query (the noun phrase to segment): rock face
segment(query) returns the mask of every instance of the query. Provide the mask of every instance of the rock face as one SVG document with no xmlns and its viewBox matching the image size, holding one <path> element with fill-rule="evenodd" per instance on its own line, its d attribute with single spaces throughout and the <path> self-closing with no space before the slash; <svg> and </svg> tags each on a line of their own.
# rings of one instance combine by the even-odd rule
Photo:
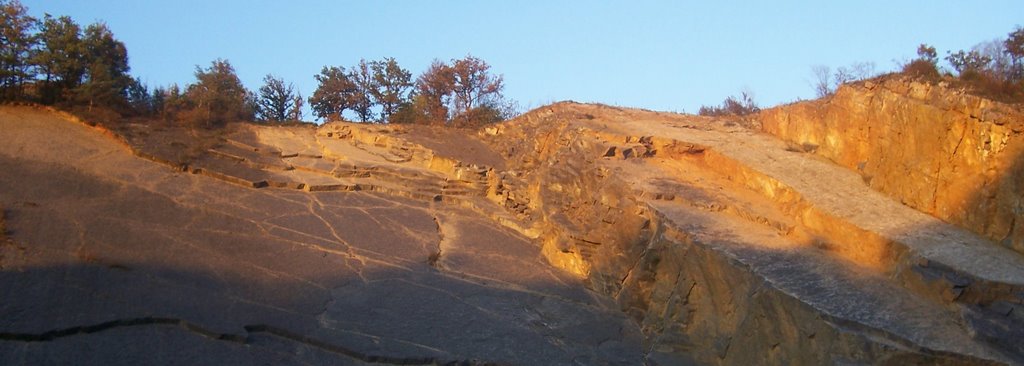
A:
<svg viewBox="0 0 1024 366">
<path fill-rule="evenodd" d="M 763 130 L 793 144 L 796 149 L 808 150 L 858 172 L 872 188 L 887 194 L 912 207 L 987 237 L 1024 254 L 1024 139 L 1024 114 L 1019 109 L 952 90 L 945 86 L 916 82 L 894 76 L 841 87 L 835 95 L 827 99 L 797 103 L 767 110 L 759 115 Z"/>
<path fill-rule="evenodd" d="M 385 130 L 330 125 L 321 128 L 234 126 L 213 137 L 208 150 L 195 153 L 174 146 L 203 138 L 169 127 L 129 126 L 122 141 L 42 109 L 0 108 L 0 200 L 11 244 L 0 244 L 0 364 L 405 364 L 641 364 L 640 329 L 612 306 L 608 297 L 586 290 L 580 280 L 546 264 L 530 239 L 490 219 L 504 212 L 473 188 L 478 167 L 448 166 L 448 174 L 424 167 L 435 160 L 428 151 L 398 142 Z"/>
<path fill-rule="evenodd" d="M 1020 363 L 1021 354 L 1020 320 L 1002 311 L 1020 308 L 1024 293 L 1024 257 L 908 207 L 870 189 L 857 174 L 788 147 L 785 143 L 737 126 L 737 122 L 591 106 L 559 105 L 530 113 L 518 121 L 495 127 L 493 140 L 509 158 L 511 172 L 500 177 L 506 207 L 525 207 L 551 262 L 587 277 L 595 290 L 614 296 L 621 308 L 643 327 L 648 364 L 803 364 L 848 363 L 933 364 Z M 533 141 L 533 146 L 512 142 Z"/>
<path fill-rule="evenodd" d="M 858 173 L 733 121 L 562 102 L 478 131 L 335 123 L 317 127 L 238 124 L 219 131 L 194 131 L 172 126 L 127 125 L 114 132 L 90 127 L 62 113 L 27 107 L 0 107 L 0 247 L 0 292 L 8 295 L 0 304 L 0 364 L 76 363 L 117 364 L 562 364 L 600 365 L 761 364 L 1023 364 L 1024 356 L 1024 256 L 990 240 L 909 207 L 871 188 Z"/>
</svg>

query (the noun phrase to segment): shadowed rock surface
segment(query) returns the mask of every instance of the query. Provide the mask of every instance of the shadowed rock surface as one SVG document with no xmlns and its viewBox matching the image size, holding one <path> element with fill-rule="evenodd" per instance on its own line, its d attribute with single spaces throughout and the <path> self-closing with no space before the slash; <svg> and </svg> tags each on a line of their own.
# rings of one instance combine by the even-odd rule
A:
<svg viewBox="0 0 1024 366">
<path fill-rule="evenodd" d="M 1024 257 L 1010 248 L 899 203 L 856 172 L 733 121 L 562 102 L 478 131 L 337 123 L 316 127 L 237 124 L 218 131 L 193 131 L 173 126 L 127 125 L 113 132 L 87 126 L 67 115 L 30 107 L 0 107 L 0 290 L 7 295 L 0 303 L 0 363 L 183 364 L 650 364 L 1021 364 L 1024 356 Z"/>
</svg>

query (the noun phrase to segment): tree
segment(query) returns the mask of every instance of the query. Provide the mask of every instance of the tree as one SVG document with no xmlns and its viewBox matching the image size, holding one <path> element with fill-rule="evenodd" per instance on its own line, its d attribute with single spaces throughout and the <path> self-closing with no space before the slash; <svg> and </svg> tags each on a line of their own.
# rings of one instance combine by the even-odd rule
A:
<svg viewBox="0 0 1024 366">
<path fill-rule="evenodd" d="M 252 118 L 251 95 L 238 78 L 233 67 L 227 60 L 218 59 L 213 61 L 209 67 L 205 69 L 196 66 L 195 74 L 196 82 L 188 86 L 185 96 L 188 102 L 192 107 L 192 122 L 210 125 L 221 125 L 231 120 L 247 120 Z"/>
<path fill-rule="evenodd" d="M 1013 80 L 1024 80 L 1024 57 L 1024 28 L 1018 26 L 1014 31 L 1008 34 L 1008 38 L 1004 42 L 1004 46 L 1005 52 L 1010 56 L 1012 65 Z"/>
<path fill-rule="evenodd" d="M 353 96 L 355 93 L 356 87 L 355 83 L 350 80 L 348 74 L 343 67 L 330 67 L 324 66 L 319 74 L 314 76 L 318 83 L 318 87 L 313 94 L 308 100 L 315 116 L 327 122 L 341 120 L 343 116 L 344 111 L 353 107 Z"/>
<path fill-rule="evenodd" d="M 83 40 L 86 62 L 86 80 L 78 89 L 78 98 L 81 103 L 87 103 L 91 109 L 95 104 L 107 107 L 121 107 L 126 103 L 127 90 L 131 83 L 131 78 L 128 74 L 129 69 L 127 51 L 123 43 L 115 39 L 109 28 L 104 23 L 100 22 L 89 25 L 86 29 Z"/>
<path fill-rule="evenodd" d="M 829 67 L 824 65 L 818 65 L 812 66 L 811 71 L 814 78 L 812 86 L 815 90 L 817 97 L 822 98 L 832 95 L 841 85 L 852 82 L 865 79 L 873 76 L 875 65 L 871 62 L 856 62 L 847 67 L 838 67 L 834 74 Z"/>
<path fill-rule="evenodd" d="M 518 113 L 515 103 L 505 100 L 502 94 L 503 86 L 503 76 L 490 73 L 490 65 L 478 58 L 467 56 L 459 60 L 452 60 L 451 64 L 436 60 L 417 78 L 413 95 L 410 102 L 402 105 L 399 110 L 402 118 L 395 118 L 401 123 L 441 124 L 468 127 L 500 121 L 514 116 Z"/>
<path fill-rule="evenodd" d="M 988 60 L 980 71 L 997 80 L 1002 81 L 1011 81 L 1013 78 L 1013 70 L 1012 59 L 1009 53 L 1005 49 L 1003 40 L 995 39 L 990 41 L 980 43 L 972 47 L 972 51 L 977 52 L 982 58 Z"/>
<path fill-rule="evenodd" d="M 0 25 L 0 99 L 12 100 L 23 97 L 23 88 L 25 81 L 34 77 L 33 70 L 29 61 L 36 39 L 32 32 L 37 26 L 37 20 L 27 15 L 27 9 L 17 0 L 0 0 L 0 17 L 2 21 Z"/>
<path fill-rule="evenodd" d="M 303 115 L 302 109 L 304 105 L 304 100 L 300 92 L 296 92 L 296 93 L 293 99 L 293 104 L 294 106 L 289 117 L 290 120 L 295 121 L 302 121 Z"/>
<path fill-rule="evenodd" d="M 447 123 L 449 112 L 448 105 L 450 105 L 452 96 L 454 92 L 454 70 L 447 64 L 438 60 L 434 60 L 429 68 L 416 79 L 416 93 L 409 108 L 413 109 L 412 114 L 421 116 L 424 123 L 439 124 Z"/>
<path fill-rule="evenodd" d="M 179 112 L 186 110 L 188 107 L 188 101 L 177 84 L 172 84 L 167 88 L 157 87 L 152 91 L 152 108 L 154 114 L 164 120 L 172 120 L 176 118 Z"/>
<path fill-rule="evenodd" d="M 269 74 L 264 77 L 264 85 L 258 89 L 257 109 L 256 110 L 258 119 L 266 121 L 284 121 L 290 119 L 294 114 L 296 107 L 294 87 L 291 83 L 286 84 L 281 78 L 277 78 Z"/>
<path fill-rule="evenodd" d="M 38 37 L 40 42 L 38 48 L 32 58 L 32 62 L 39 70 L 43 78 L 39 92 L 41 100 L 44 104 L 50 104 L 65 100 L 71 96 L 67 94 L 81 84 L 86 71 L 85 45 L 81 38 L 81 29 L 70 17 L 64 16 L 55 18 L 46 13 Z"/>
<path fill-rule="evenodd" d="M 918 60 L 922 60 L 930 63 L 934 65 L 937 64 L 938 59 L 937 54 L 935 47 L 925 44 L 920 44 L 917 50 Z"/>
<path fill-rule="evenodd" d="M 410 72 L 400 67 L 394 58 L 387 58 L 381 61 L 375 61 L 371 63 L 373 73 L 374 87 L 371 91 L 374 101 L 381 106 L 381 120 L 386 123 L 402 104 L 407 102 L 409 91 L 412 85 Z"/>
<path fill-rule="evenodd" d="M 136 114 L 148 116 L 154 114 L 154 94 L 150 94 L 149 88 L 138 78 L 132 80 L 127 90 L 128 103 L 131 108 Z"/>
<path fill-rule="evenodd" d="M 902 66 L 902 72 L 908 75 L 927 80 L 938 80 L 940 77 L 937 66 L 938 59 L 936 49 L 932 46 L 925 44 L 920 44 L 917 50 L 917 58 Z"/>
<path fill-rule="evenodd" d="M 968 52 L 961 50 L 955 53 L 951 53 L 947 55 L 946 59 L 954 69 L 961 76 L 980 73 L 983 69 L 984 70 L 991 60 L 989 57 L 982 54 L 976 50 L 972 50 Z"/>
<path fill-rule="evenodd" d="M 156 116 L 162 118 L 166 117 L 166 110 L 167 98 L 169 93 L 167 89 L 159 86 L 154 88 L 151 94 L 150 103 L 150 108 L 151 112 L 150 115 Z"/>
<path fill-rule="evenodd" d="M 856 62 L 847 67 L 838 67 L 833 78 L 834 85 L 832 90 L 837 90 L 839 86 L 847 83 L 866 79 L 872 77 L 874 73 L 875 64 L 871 62 Z"/>
<path fill-rule="evenodd" d="M 454 78 L 453 89 L 453 98 L 456 114 L 465 113 L 482 104 L 500 99 L 503 86 L 503 77 L 499 75 L 494 75 L 489 72 L 491 66 L 479 58 L 468 55 L 464 58 L 452 61 L 452 74 Z"/>
<path fill-rule="evenodd" d="M 360 60 L 358 64 L 350 70 L 349 79 L 354 83 L 355 88 L 351 96 L 351 109 L 355 112 L 362 122 L 367 122 L 373 120 L 375 114 L 373 108 L 375 104 L 372 94 L 377 88 L 374 77 L 373 71 L 371 65 L 364 60 Z"/>
<path fill-rule="evenodd" d="M 813 86 L 818 98 L 825 98 L 833 93 L 831 78 L 831 71 L 829 67 L 824 65 L 814 65 L 811 69 L 814 79 Z"/>
</svg>

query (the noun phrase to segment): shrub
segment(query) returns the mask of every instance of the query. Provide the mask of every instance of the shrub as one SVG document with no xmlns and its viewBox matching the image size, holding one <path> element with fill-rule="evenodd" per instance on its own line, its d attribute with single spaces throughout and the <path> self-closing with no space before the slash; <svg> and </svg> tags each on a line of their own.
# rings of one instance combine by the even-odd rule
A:
<svg viewBox="0 0 1024 366">
<path fill-rule="evenodd" d="M 941 77 L 935 63 L 922 59 L 917 59 L 905 64 L 902 68 L 902 73 L 913 77 L 930 81 L 938 81 Z"/>
<path fill-rule="evenodd" d="M 760 109 L 754 101 L 751 93 L 746 92 L 742 92 L 740 99 L 733 96 L 726 97 L 721 106 L 701 106 L 698 112 L 699 115 L 706 116 L 743 116 L 759 112 Z"/>
</svg>

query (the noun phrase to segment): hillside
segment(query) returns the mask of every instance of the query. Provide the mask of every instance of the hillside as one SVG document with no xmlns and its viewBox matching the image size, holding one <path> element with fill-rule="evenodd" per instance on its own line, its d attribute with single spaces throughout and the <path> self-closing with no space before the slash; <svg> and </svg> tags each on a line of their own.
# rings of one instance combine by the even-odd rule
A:
<svg viewBox="0 0 1024 366">
<path fill-rule="evenodd" d="M 893 84 L 845 87 L 833 98 L 762 111 L 755 123 L 564 102 L 540 108 L 511 121 L 470 130 L 410 126 L 331 123 L 319 127 L 232 124 L 219 131 L 194 131 L 171 125 L 129 124 L 108 131 L 42 107 L 0 106 L 0 204 L 7 240 L 0 239 L 0 287 L 8 296 L 0 305 L 0 363 L 207 364 L 718 364 L 1024 364 L 1024 257 L 1019 242 L 1021 155 L 1019 112 L 983 103 L 966 112 L 943 104 L 950 91 L 925 91 Z M 923 119 L 953 127 L 933 129 L 913 125 Z M 942 148 L 951 136 L 962 136 L 952 150 Z"/>
</svg>

